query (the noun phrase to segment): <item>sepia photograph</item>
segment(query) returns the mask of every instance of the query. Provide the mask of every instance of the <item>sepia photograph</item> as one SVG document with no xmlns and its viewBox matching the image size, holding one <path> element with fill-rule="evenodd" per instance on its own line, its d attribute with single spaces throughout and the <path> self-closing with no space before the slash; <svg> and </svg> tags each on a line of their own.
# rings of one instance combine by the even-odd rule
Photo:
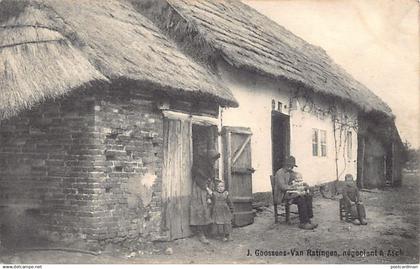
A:
<svg viewBox="0 0 420 269">
<path fill-rule="evenodd" d="M 415 0 L 37 0 L 0 0 L 0 268 L 47 268 L 51 265 L 113 265 L 117 267 L 140 264 L 295 264 L 382 265 L 386 268 L 413 269 L 419 266 L 420 176 L 420 39 L 419 34 L 420 2 Z"/>
</svg>

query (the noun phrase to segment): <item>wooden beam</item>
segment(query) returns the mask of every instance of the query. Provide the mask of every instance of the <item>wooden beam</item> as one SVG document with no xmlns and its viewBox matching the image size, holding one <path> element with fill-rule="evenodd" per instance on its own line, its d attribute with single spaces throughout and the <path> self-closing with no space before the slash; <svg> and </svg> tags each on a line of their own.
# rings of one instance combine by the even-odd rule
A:
<svg viewBox="0 0 420 269">
<path fill-rule="evenodd" d="M 209 126 L 213 126 L 214 125 L 218 126 L 219 124 L 219 119 L 217 118 L 212 117 L 208 116 L 203 116 L 193 115 L 181 112 L 169 110 L 166 110 L 162 111 L 164 117 L 169 119 L 180 120 L 191 120 L 193 124 Z"/>
<path fill-rule="evenodd" d="M 223 126 L 223 131 L 226 132 L 233 132 L 237 134 L 241 134 L 252 135 L 252 132 L 250 128 L 245 127 L 227 126 Z"/>
<path fill-rule="evenodd" d="M 224 144 L 225 150 L 225 152 L 224 161 L 225 159 L 224 166 L 225 164 L 224 169 L 225 172 L 224 177 L 225 175 L 224 181 L 227 182 L 228 186 L 228 188 L 231 183 L 231 176 L 232 178 L 231 171 L 232 166 L 231 161 L 231 132 L 229 131 L 228 130 L 225 134 L 225 146 Z"/>
<path fill-rule="evenodd" d="M 391 184 L 393 187 L 395 183 L 396 171 L 396 151 L 395 142 L 394 139 L 391 143 L 391 177 Z"/>
<path fill-rule="evenodd" d="M 360 187 L 363 188 L 364 188 L 364 174 L 365 156 L 365 136 L 362 136 L 361 141 L 362 147 L 361 151 L 361 155 L 360 162 L 361 160 L 360 167 L 360 174 L 361 172 L 360 179 Z"/>
</svg>

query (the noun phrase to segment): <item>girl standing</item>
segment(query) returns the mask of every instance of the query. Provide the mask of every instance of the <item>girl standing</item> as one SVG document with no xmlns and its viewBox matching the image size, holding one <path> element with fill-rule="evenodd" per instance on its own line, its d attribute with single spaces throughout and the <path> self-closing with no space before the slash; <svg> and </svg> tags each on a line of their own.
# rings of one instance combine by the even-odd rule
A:
<svg viewBox="0 0 420 269">
<path fill-rule="evenodd" d="M 212 228 L 212 233 L 215 235 L 223 236 L 223 241 L 230 241 L 231 239 L 230 235 L 232 231 L 233 206 L 229 198 L 229 193 L 225 190 L 225 186 L 224 181 L 216 180 L 216 190 L 211 193 L 212 201 L 212 217 L 213 221 Z"/>
</svg>

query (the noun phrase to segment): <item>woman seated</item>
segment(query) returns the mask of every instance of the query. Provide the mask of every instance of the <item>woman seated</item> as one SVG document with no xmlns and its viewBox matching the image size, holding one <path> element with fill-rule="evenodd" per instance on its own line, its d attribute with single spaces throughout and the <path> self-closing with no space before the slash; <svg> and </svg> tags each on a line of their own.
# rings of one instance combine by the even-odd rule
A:
<svg viewBox="0 0 420 269">
<path fill-rule="evenodd" d="M 347 219 L 346 221 L 352 221 L 353 224 L 358 225 L 367 225 L 365 208 L 360 198 L 359 191 L 355 183 L 351 174 L 347 174 L 345 177 L 345 184 L 342 193 L 344 202 L 346 209 L 346 211 L 351 213 L 351 219 Z"/>
</svg>

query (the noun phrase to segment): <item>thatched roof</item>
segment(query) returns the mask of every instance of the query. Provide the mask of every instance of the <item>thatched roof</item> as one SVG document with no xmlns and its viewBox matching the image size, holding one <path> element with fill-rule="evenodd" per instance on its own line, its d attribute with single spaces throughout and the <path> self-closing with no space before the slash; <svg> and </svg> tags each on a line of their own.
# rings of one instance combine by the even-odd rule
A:
<svg viewBox="0 0 420 269">
<path fill-rule="evenodd" d="M 34 0 L 30 1 L 20 0 L 0 0 L 0 119 L 8 117 L 45 99 L 59 97 L 74 89 L 84 87 L 95 81 L 103 81 L 109 83 L 122 79 L 140 83 L 146 82 L 170 94 L 192 95 L 202 98 L 211 98 L 222 105 L 231 106 L 238 105 L 230 91 L 217 82 L 217 78 L 204 67 L 196 63 L 179 51 L 174 43 L 168 40 L 153 23 L 136 11 L 128 2 L 109 0 L 105 1 L 95 0 Z"/>
<path fill-rule="evenodd" d="M 184 49 L 189 50 L 200 60 L 213 62 L 215 57 L 221 57 L 233 66 L 275 78 L 286 79 L 313 91 L 319 93 L 340 98 L 345 101 L 350 101 L 366 112 L 380 112 L 392 117 L 392 113 L 390 109 L 383 101 L 336 64 L 332 60 L 323 49 L 310 44 L 255 10 L 237 0 L 149 0 L 132 0 L 139 11 L 144 13 L 182 45 Z"/>
</svg>

